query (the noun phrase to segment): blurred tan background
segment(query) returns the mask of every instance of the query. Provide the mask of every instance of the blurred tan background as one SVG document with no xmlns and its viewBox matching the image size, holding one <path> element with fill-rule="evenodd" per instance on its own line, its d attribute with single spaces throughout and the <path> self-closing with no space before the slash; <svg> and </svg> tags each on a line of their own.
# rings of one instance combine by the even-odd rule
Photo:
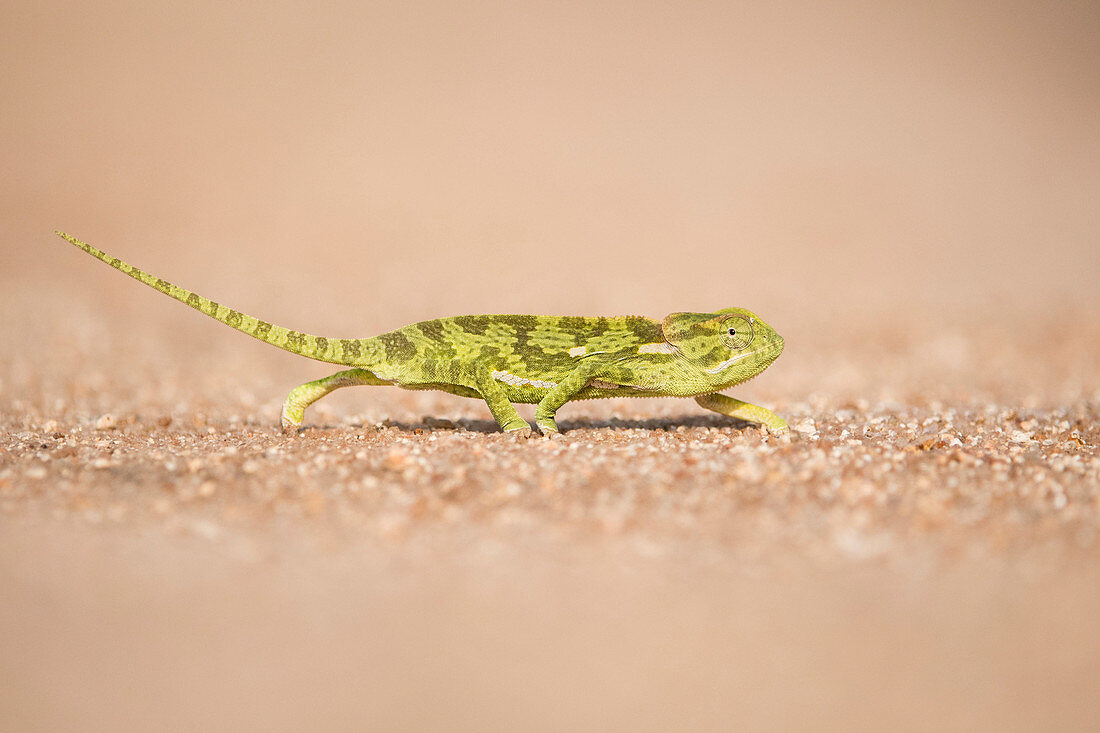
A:
<svg viewBox="0 0 1100 733">
<path fill-rule="evenodd" d="M 285 389 L 329 372 L 235 334 L 92 261 L 51 234 L 59 227 L 168 280 L 268 320 L 324 335 L 367 336 L 434 316 L 484 312 L 652 315 L 739 305 L 755 309 L 788 339 L 784 358 L 740 393 L 789 414 L 831 414 L 866 399 L 889 412 L 915 405 L 936 415 L 977 405 L 1093 414 L 1100 397 L 1100 4 L 1093 2 L 154 3 L 5 1 L 0 19 L 0 423 L 7 437 L 91 425 L 102 412 L 137 416 L 126 440 L 165 414 L 179 442 L 216 425 L 215 441 L 274 423 Z M 1028 547 L 1021 555 L 977 552 L 967 524 L 859 561 L 809 552 L 789 537 L 822 524 L 827 506 L 776 514 L 795 523 L 710 516 L 705 498 L 684 511 L 698 526 L 652 516 L 620 543 L 562 515 L 498 535 L 495 519 L 446 529 L 428 520 L 405 543 L 294 514 L 208 528 L 219 514 L 186 508 L 90 528 L 80 512 L 51 518 L 49 488 L 0 510 L 0 620 L 11 633 L 0 678 L 0 729 L 157 728 L 168 718 L 188 729 L 361 728 L 367 710 L 382 729 L 724 729 L 730 721 L 749 727 L 1087 729 L 1098 717 L 1088 700 L 1098 669 L 1100 600 L 1090 539 L 1004 511 L 1006 533 Z M 316 422 L 341 442 L 349 425 L 439 417 L 484 421 L 485 406 L 455 398 L 360 390 L 318 404 Z M 168 495 L 174 473 L 123 467 L 96 480 L 102 498 L 127 502 Z M 566 408 L 565 418 L 681 419 L 692 407 L 652 401 Z M 7 447 L 0 455 L 0 500 L 31 463 Z M 757 554 L 721 539 L 726 520 L 771 544 Z M 258 475 L 236 474 L 241 495 L 256 498 L 274 484 L 265 467 Z M 1095 473 L 1080 474 L 1073 502 L 1095 490 Z M 1062 567 L 1066 546 L 1087 556 Z M 1079 510 L 1090 523 L 1100 503 Z"/>
</svg>

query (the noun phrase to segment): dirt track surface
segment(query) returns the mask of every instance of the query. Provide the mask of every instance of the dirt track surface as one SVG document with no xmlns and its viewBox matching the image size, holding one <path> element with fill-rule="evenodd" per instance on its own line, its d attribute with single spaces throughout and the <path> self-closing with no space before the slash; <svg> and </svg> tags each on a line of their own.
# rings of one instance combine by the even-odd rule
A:
<svg viewBox="0 0 1100 733">
<path fill-rule="evenodd" d="M 709 416 L 575 421 L 561 440 L 519 440 L 499 432 L 491 421 L 426 418 L 420 422 L 315 427 L 289 438 L 255 421 L 212 422 L 200 416 L 184 415 L 178 428 L 172 416 L 102 415 L 89 425 L 48 420 L 36 428 L 4 432 L 3 509 L 26 516 L 109 525 L 163 525 L 214 540 L 238 527 L 300 518 L 319 528 L 398 542 L 423 528 L 462 526 L 547 532 L 557 536 L 622 533 L 713 544 L 733 553 L 767 554 L 781 546 L 796 547 L 823 559 L 888 557 L 909 542 L 932 536 L 940 549 L 967 553 L 1059 551 L 1093 548 L 1100 517 L 1098 407 L 1085 404 L 1049 410 L 988 406 L 969 409 L 871 408 L 853 405 L 792 414 L 793 435 L 774 438 L 750 426 Z"/>
</svg>

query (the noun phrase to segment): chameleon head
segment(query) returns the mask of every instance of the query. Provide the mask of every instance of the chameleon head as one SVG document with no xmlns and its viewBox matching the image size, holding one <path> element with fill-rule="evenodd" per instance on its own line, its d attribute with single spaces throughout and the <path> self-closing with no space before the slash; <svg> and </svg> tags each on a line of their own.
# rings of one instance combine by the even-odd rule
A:
<svg viewBox="0 0 1100 733">
<path fill-rule="evenodd" d="M 712 313 L 674 313 L 667 316 L 662 323 L 663 336 L 700 372 L 701 379 L 709 386 L 719 389 L 745 381 L 762 372 L 781 354 L 785 341 L 776 331 L 752 312 L 742 308 L 728 308 Z"/>
</svg>

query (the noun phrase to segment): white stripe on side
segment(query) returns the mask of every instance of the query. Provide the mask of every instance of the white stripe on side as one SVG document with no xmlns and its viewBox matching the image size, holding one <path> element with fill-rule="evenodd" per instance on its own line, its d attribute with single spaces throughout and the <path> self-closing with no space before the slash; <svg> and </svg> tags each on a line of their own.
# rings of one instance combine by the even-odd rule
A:
<svg viewBox="0 0 1100 733">
<path fill-rule="evenodd" d="M 496 380 L 512 386 L 528 386 L 549 389 L 557 386 L 557 383 L 549 381 L 530 379 L 509 373 L 509 372 L 499 370 L 491 372 L 491 377 Z"/>
</svg>

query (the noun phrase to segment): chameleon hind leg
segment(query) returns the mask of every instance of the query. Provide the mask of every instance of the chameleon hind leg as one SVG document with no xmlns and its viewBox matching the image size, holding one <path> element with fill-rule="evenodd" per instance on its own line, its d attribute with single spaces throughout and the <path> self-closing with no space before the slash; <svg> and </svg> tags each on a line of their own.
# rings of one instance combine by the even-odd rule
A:
<svg viewBox="0 0 1100 733">
<path fill-rule="evenodd" d="M 789 432 L 786 421 L 765 408 L 717 393 L 695 396 L 696 402 L 703 407 L 717 413 L 763 426 L 770 432 L 774 434 L 781 434 Z"/>
<path fill-rule="evenodd" d="M 293 389 L 288 395 L 282 408 L 281 421 L 284 431 L 291 432 L 301 425 L 307 407 L 331 392 L 342 387 L 366 385 L 383 386 L 393 383 L 382 380 L 366 369 L 357 368 L 339 372 L 328 377 L 305 383 Z"/>
</svg>

